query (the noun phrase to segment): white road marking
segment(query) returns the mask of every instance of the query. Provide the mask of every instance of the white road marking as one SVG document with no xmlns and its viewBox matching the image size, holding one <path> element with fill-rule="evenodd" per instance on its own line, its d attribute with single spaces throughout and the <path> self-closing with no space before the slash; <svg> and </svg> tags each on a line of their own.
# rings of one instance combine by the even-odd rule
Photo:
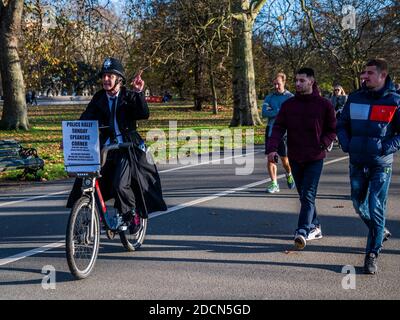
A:
<svg viewBox="0 0 400 320">
<path fill-rule="evenodd" d="M 47 194 L 44 195 L 31 197 L 13 201 L 2 203 L 0 203 L 0 207 L 8 206 L 23 202 L 32 201 L 37 199 L 46 198 L 58 195 L 66 194 L 67 193 L 71 191 L 69 190 L 65 191 L 63 191 Z"/>
<path fill-rule="evenodd" d="M 0 266 L 3 266 L 31 256 L 45 252 L 52 249 L 57 248 L 64 246 L 65 242 L 64 240 L 54 243 L 48 244 L 39 248 L 37 248 L 17 254 L 6 258 L 0 259 Z"/>
<path fill-rule="evenodd" d="M 168 169 L 159 172 L 161 173 L 165 173 L 169 172 L 176 171 L 188 168 L 199 166 L 206 164 L 209 164 L 217 162 L 223 162 L 226 160 L 228 160 L 248 156 L 254 155 L 263 152 L 261 151 L 256 151 L 258 152 L 254 152 L 243 155 L 232 156 L 224 158 L 214 160 L 206 161 L 208 162 L 203 162 L 196 164 L 186 165 L 186 166 Z"/>
</svg>

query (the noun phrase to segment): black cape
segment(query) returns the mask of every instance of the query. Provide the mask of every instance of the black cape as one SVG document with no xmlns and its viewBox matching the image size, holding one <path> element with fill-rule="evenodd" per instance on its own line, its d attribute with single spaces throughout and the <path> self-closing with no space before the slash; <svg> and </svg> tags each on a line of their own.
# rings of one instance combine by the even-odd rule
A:
<svg viewBox="0 0 400 320">
<path fill-rule="evenodd" d="M 147 218 L 149 213 L 160 211 L 166 211 L 167 207 L 163 197 L 161 183 L 157 168 L 153 161 L 151 154 L 147 149 L 143 150 L 135 143 L 135 147 L 129 148 L 129 159 L 132 170 L 132 181 L 131 185 L 135 195 L 136 205 L 142 217 Z M 67 208 L 72 208 L 73 204 L 80 198 L 82 194 L 81 190 L 82 182 L 82 178 L 77 178 L 74 184 L 67 203 Z M 104 202 L 112 198 L 111 183 L 100 177 L 99 182 Z"/>
</svg>

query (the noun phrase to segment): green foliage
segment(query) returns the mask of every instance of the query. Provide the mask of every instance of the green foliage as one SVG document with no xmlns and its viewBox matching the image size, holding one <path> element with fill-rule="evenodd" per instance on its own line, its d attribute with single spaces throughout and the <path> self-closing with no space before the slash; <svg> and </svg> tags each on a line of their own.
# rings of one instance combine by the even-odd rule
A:
<svg viewBox="0 0 400 320">
<path fill-rule="evenodd" d="M 333 87 L 332 86 L 333 81 L 331 82 L 324 82 L 320 83 L 320 82 L 318 83 L 319 87 L 322 92 L 332 92 Z"/>
</svg>

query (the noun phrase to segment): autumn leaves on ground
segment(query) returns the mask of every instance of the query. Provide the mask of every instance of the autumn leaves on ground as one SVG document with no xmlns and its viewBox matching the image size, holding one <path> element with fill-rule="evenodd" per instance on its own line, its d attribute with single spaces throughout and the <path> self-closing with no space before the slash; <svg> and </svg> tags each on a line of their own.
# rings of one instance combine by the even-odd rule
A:
<svg viewBox="0 0 400 320">
<path fill-rule="evenodd" d="M 31 127 L 29 131 L 4 131 L 0 130 L 0 140 L 14 139 L 21 143 L 23 147 L 32 147 L 37 149 L 39 155 L 45 162 L 44 170 L 39 172 L 40 179 L 43 181 L 59 179 L 67 177 L 66 173 L 64 170 L 63 154 L 59 147 L 61 142 L 62 133 L 61 128 L 61 122 L 67 120 L 77 120 L 86 106 L 84 105 L 66 106 L 30 106 L 28 110 L 30 125 Z M 221 107 L 217 115 L 213 115 L 211 108 L 206 108 L 202 111 L 194 111 L 191 103 L 181 103 L 168 105 L 152 104 L 150 106 L 151 118 L 147 121 L 140 121 L 138 129 L 144 139 L 149 129 L 158 129 L 165 130 L 165 134 L 168 135 L 169 121 L 177 121 L 178 131 L 184 128 L 187 129 L 192 129 L 199 133 L 202 130 L 219 130 L 228 129 L 232 114 L 232 108 Z M 21 180 L 21 174 L 22 170 L 13 170 L 0 173 L 0 182 Z M 255 137 L 255 144 L 263 144 L 264 126 L 254 128 Z M 151 145 L 153 141 L 147 141 L 147 144 Z M 33 179 L 29 175 L 27 179 Z M 184 141 L 179 144 L 187 143 Z M 245 139 L 243 135 L 243 144 Z M 200 149 L 199 152 L 205 152 Z"/>
</svg>

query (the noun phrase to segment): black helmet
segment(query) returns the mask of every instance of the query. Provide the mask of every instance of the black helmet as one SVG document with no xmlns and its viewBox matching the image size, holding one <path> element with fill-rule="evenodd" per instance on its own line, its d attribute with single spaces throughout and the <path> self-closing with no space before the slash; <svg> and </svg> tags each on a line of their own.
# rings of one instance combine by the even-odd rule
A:
<svg viewBox="0 0 400 320">
<path fill-rule="evenodd" d="M 125 74 L 124 69 L 121 63 L 118 59 L 112 58 L 106 58 L 103 63 L 102 68 L 99 74 L 99 75 L 101 78 L 104 73 L 109 73 L 118 75 L 122 77 L 125 81 Z"/>
</svg>

